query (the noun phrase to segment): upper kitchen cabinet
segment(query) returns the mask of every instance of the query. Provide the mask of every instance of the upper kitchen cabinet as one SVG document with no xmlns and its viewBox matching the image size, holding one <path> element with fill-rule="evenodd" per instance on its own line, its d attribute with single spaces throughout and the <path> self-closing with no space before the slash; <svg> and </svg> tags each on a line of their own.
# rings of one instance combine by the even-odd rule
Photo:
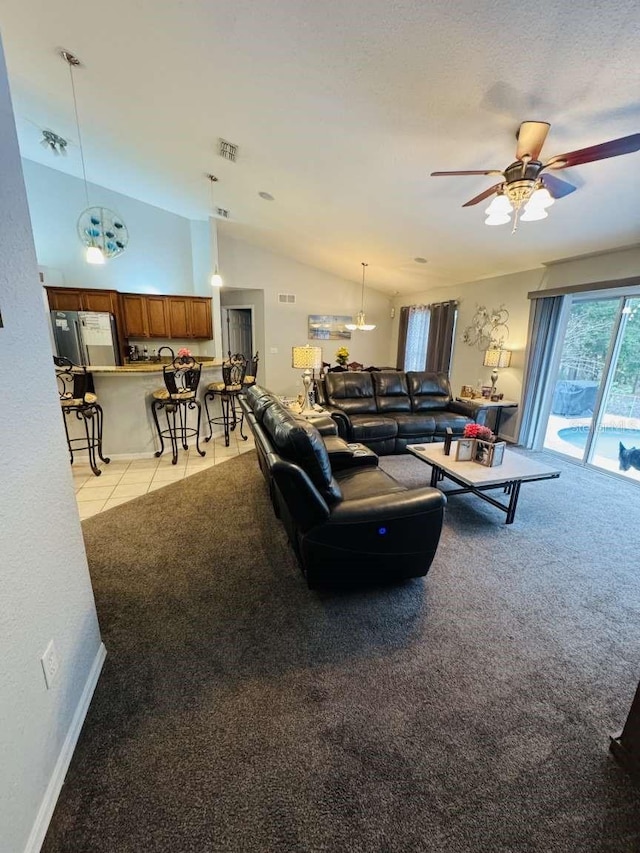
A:
<svg viewBox="0 0 640 853">
<path fill-rule="evenodd" d="M 146 300 L 148 331 L 149 337 L 170 338 L 170 334 L 168 300 L 162 296 L 146 296 Z"/>
<path fill-rule="evenodd" d="M 191 337 L 195 338 L 212 339 L 213 335 L 212 326 L 212 302 L 211 298 L 199 298 L 195 297 L 190 299 L 190 321 Z"/>
<path fill-rule="evenodd" d="M 136 294 L 122 294 L 122 311 L 124 323 L 124 337 L 141 338 L 149 337 L 147 305 L 147 296 Z"/>
<path fill-rule="evenodd" d="M 85 311 L 106 312 L 116 315 L 118 314 L 118 295 L 117 291 L 107 290 L 64 288 L 47 288 L 49 305 L 52 310 L 67 311 Z"/>
<path fill-rule="evenodd" d="M 169 326 L 171 338 L 187 338 L 192 337 L 191 330 L 189 305 L 190 297 L 178 297 L 170 296 L 167 297 L 169 312 Z"/>
</svg>

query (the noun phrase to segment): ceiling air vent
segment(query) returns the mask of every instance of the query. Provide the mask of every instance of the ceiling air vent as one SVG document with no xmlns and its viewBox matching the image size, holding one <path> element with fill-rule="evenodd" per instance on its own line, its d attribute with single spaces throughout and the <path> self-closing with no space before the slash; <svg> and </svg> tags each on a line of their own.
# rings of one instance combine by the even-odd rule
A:
<svg viewBox="0 0 640 853">
<path fill-rule="evenodd" d="M 293 304 L 296 302 L 296 298 L 295 294 L 290 294 L 278 293 L 278 302 L 284 304 Z"/>
<path fill-rule="evenodd" d="M 236 162 L 238 150 L 238 146 L 219 137 L 218 144 L 218 152 L 220 156 L 232 162 Z"/>
<path fill-rule="evenodd" d="M 216 211 L 218 216 L 222 218 L 229 219 L 230 217 L 230 210 L 218 207 L 217 206 Z"/>
</svg>

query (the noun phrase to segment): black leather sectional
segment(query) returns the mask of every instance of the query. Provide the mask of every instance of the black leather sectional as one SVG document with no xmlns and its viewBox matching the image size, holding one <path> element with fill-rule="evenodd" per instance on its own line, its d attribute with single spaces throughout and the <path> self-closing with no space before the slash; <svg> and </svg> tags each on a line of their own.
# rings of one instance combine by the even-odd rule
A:
<svg viewBox="0 0 640 853">
<path fill-rule="evenodd" d="M 314 424 L 292 413 L 270 392 L 256 384 L 239 398 L 242 409 L 254 435 L 259 464 L 267 482 L 275 512 L 285 527 L 309 586 L 364 583 L 419 577 L 426 574 L 435 555 L 441 531 L 446 500 L 440 491 L 427 487 L 409 489 L 379 468 L 376 454 L 361 445 L 355 448 L 334 434 L 336 426 L 326 417 Z"/>
<path fill-rule="evenodd" d="M 441 441 L 450 427 L 454 436 L 462 435 L 465 425 L 474 422 L 474 408 L 453 400 L 448 376 L 443 373 L 386 371 L 362 372 L 329 373 L 316 386 L 318 400 L 336 421 L 340 435 L 348 441 L 362 442 L 379 455 L 404 452 L 408 444 Z"/>
</svg>

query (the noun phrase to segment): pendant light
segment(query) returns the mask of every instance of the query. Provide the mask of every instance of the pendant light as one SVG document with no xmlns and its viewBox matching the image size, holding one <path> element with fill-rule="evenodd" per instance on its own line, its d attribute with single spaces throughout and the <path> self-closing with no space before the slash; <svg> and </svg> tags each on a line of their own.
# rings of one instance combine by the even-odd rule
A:
<svg viewBox="0 0 640 853">
<path fill-rule="evenodd" d="M 210 279 L 211 286 L 215 288 L 221 288 L 223 285 L 223 280 L 218 271 L 217 257 L 218 253 L 217 238 L 217 231 L 216 233 L 216 259 L 215 270 Z M 211 194 L 211 202 L 212 212 L 215 208 L 213 190 L 213 184 L 218 181 L 217 177 L 212 174 L 208 174 L 207 176 L 210 182 Z"/>
<path fill-rule="evenodd" d="M 86 203 L 86 207 L 89 208 L 89 197 L 84 154 L 80 126 L 74 80 L 73 69 L 80 66 L 80 61 L 72 54 L 64 49 L 60 51 L 60 55 L 68 65 L 70 76 L 76 126 L 80 152 L 84 185 Z M 95 237 L 89 232 L 86 248 L 85 259 L 87 263 L 96 265 L 105 263 L 105 257 L 103 249 L 98 243 Z"/>
<path fill-rule="evenodd" d="M 370 331 L 376 328 L 376 324 L 367 324 L 365 319 L 364 306 L 365 276 L 365 271 L 369 263 L 361 262 L 362 268 L 362 282 L 361 309 L 357 315 L 356 323 L 351 323 L 345 324 L 345 328 L 351 331 Z"/>
</svg>

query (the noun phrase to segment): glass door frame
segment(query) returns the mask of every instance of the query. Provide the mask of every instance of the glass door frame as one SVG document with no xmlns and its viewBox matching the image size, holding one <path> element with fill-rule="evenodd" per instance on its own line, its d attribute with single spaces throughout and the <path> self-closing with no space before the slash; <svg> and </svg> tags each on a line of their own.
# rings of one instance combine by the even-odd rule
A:
<svg viewBox="0 0 640 853">
<path fill-rule="evenodd" d="M 620 473 L 600 467 L 591 461 L 595 440 L 602 422 L 604 412 L 614 378 L 624 334 L 628 319 L 628 313 L 624 311 L 630 300 L 640 298 L 640 286 L 635 285 L 628 287 L 589 291 L 566 295 L 562 309 L 562 314 L 555 339 L 550 344 L 553 348 L 550 369 L 543 393 L 544 402 L 533 448 L 550 453 L 574 464 L 590 468 L 630 483 L 629 478 Z M 544 447 L 545 436 L 552 405 L 554 391 L 560 366 L 569 318 L 572 306 L 580 301 L 618 300 L 619 304 L 613 326 L 594 407 L 594 411 L 582 458 L 580 459 L 550 448 Z"/>
</svg>

